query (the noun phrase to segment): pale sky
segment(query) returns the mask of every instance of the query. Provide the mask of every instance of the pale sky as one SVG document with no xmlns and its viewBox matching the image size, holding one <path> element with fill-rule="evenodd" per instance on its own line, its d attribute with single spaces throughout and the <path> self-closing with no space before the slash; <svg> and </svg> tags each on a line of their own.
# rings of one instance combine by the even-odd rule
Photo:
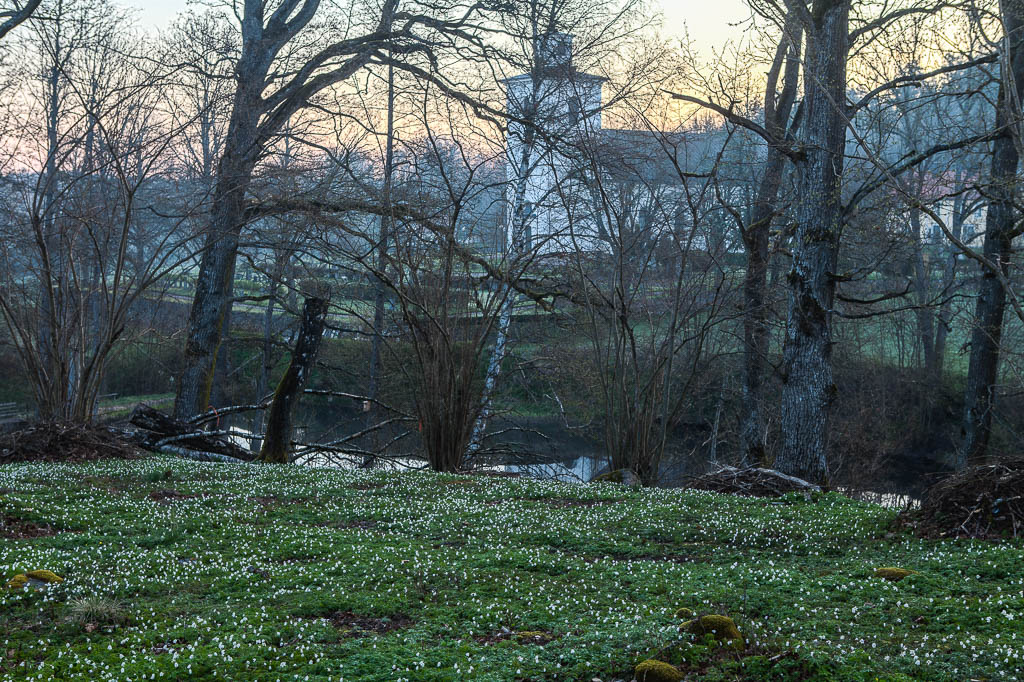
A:
<svg viewBox="0 0 1024 682">
<path fill-rule="evenodd" d="M 692 39 L 700 50 L 706 53 L 712 49 L 720 46 L 728 39 L 737 35 L 738 30 L 730 25 L 749 16 L 743 0 L 651 0 L 652 5 L 661 8 L 665 18 L 665 36 L 681 36 L 685 25 Z M 139 18 L 145 26 L 164 26 L 178 13 L 186 9 L 189 0 L 122 0 L 123 4 L 139 9 Z"/>
</svg>

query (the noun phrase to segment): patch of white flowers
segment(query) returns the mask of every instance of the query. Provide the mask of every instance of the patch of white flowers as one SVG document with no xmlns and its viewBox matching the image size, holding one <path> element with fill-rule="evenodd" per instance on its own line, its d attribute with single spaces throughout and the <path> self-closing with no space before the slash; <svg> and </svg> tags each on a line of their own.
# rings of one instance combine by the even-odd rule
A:
<svg viewBox="0 0 1024 682">
<path fill-rule="evenodd" d="M 870 660 L 878 671 L 945 679 L 1019 679 L 1024 665 L 1024 574 L 1005 575 L 1006 565 L 1024 565 L 1021 543 L 907 542 L 874 546 L 890 513 L 874 505 L 828 497 L 816 504 L 791 504 L 673 490 L 632 491 L 615 485 L 581 486 L 525 479 L 462 478 L 432 474 L 226 465 L 152 459 L 71 466 L 23 464 L 0 467 L 0 506 L 9 515 L 31 515 L 67 532 L 52 537 L 0 542 L 0 571 L 7 579 L 16 572 L 45 567 L 66 579 L 41 591 L 0 591 L 0 614 L 29 606 L 38 616 L 40 637 L 19 640 L 16 665 L 3 660 L 11 642 L 0 642 L 0 675 L 29 680 L 144 680 L 202 678 L 358 679 L 372 671 L 383 679 L 456 678 L 493 680 L 556 674 L 592 677 L 621 672 L 622 662 L 680 638 L 671 611 L 682 605 L 700 612 L 719 612 L 728 604 L 750 645 L 759 650 L 794 650 L 811 659 Z M 123 599 L 132 617 L 127 625 L 98 628 L 67 643 L 53 629 L 67 627 L 67 602 L 97 596 Z M 341 640 L 327 616 L 371 601 L 385 614 L 403 611 L 413 616 L 410 627 Z M 504 628 L 550 632 L 551 643 L 495 647 L 485 639 Z M 894 565 L 909 554 L 921 576 L 896 584 L 873 578 L 874 565 Z M 159 502 L 145 494 L 163 486 L 194 496 Z M 174 469 L 171 481 L 147 483 L 147 476 L 162 466 Z M 932 579 L 942 589 L 918 589 Z"/>
</svg>

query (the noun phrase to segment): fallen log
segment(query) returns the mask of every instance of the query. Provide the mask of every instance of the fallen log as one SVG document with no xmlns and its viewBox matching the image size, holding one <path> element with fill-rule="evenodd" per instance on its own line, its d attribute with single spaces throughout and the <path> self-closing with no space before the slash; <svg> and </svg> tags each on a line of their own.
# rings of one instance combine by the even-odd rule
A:
<svg viewBox="0 0 1024 682">
<path fill-rule="evenodd" d="M 139 404 L 133 411 L 128 422 L 142 430 L 139 434 L 139 442 L 142 446 L 154 451 L 166 450 L 170 443 L 187 450 L 224 456 L 232 460 L 249 461 L 254 458 L 250 451 L 234 443 L 226 432 L 211 433 L 198 430 L 195 425 L 177 420 L 145 404 Z"/>
<path fill-rule="evenodd" d="M 804 480 L 772 469 L 752 467 L 742 468 L 722 466 L 715 470 L 693 478 L 684 488 L 704 490 L 715 492 L 755 497 L 775 497 L 794 492 L 821 492 L 821 487 Z"/>
</svg>

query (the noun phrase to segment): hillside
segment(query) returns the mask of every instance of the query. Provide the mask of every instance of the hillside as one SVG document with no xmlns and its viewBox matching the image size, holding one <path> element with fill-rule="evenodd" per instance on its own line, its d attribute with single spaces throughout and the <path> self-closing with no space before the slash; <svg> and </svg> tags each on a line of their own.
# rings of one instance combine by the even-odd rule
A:
<svg viewBox="0 0 1024 682">
<path fill-rule="evenodd" d="M 293 467 L 217 465 L 151 458 L 73 464 L 19 464 L 0 466 L 0 587 L 19 572 L 46 569 L 64 578 L 58 583 L 0 589 L 0 677 L 5 679 L 446 680 L 629 680 L 637 663 L 656 654 L 678 665 L 688 679 L 1013 680 L 1024 663 L 1024 543 L 920 540 L 891 526 L 895 512 L 833 494 L 765 500 L 672 490 L 632 490 L 613 484 L 583 486 L 502 477 L 344 471 Z M 734 619 L 748 644 L 743 652 L 680 632 L 675 610 L 684 607 L 700 614 L 727 614 Z M 874 576 L 876 567 L 900 566 L 917 572 L 896 583 Z"/>
</svg>

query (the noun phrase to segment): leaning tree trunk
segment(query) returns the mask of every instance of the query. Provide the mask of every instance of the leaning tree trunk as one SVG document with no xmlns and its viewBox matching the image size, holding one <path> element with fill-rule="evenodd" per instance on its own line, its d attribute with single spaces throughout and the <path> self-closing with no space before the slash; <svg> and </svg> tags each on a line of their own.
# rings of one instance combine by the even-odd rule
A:
<svg viewBox="0 0 1024 682">
<path fill-rule="evenodd" d="M 783 357 L 783 391 L 781 409 L 783 444 L 775 465 L 780 471 L 817 483 L 827 480 L 826 449 L 829 433 L 829 417 L 836 390 L 833 380 L 831 324 L 841 217 L 841 184 L 845 139 L 845 115 L 842 110 L 846 95 L 846 70 L 850 0 L 814 0 L 804 75 L 805 91 L 801 141 L 804 155 L 798 164 L 799 176 L 796 226 L 792 248 L 792 267 L 789 275 L 790 301 Z"/>
<path fill-rule="evenodd" d="M 1009 67 L 1011 73 L 1003 73 L 997 99 L 996 133 L 991 152 L 991 183 L 983 252 L 988 261 L 998 267 L 1004 276 L 1008 276 L 1017 211 L 1014 207 L 1016 176 L 1019 159 L 1014 130 L 1019 124 L 1021 99 L 1024 94 L 1024 17 L 1016 3 L 1003 3 L 1003 22 L 1006 35 L 1003 68 Z M 1006 293 L 996 273 L 986 269 L 983 274 L 975 312 L 975 326 L 972 333 L 961 444 L 957 458 L 957 468 L 964 468 L 969 462 L 983 458 L 987 452 L 991 431 L 994 394 L 997 383 L 1003 320 L 1006 304 Z"/>
<path fill-rule="evenodd" d="M 287 463 L 293 429 L 292 414 L 316 361 L 325 327 L 328 305 L 326 298 L 309 297 L 304 302 L 301 325 L 295 348 L 289 365 L 276 390 L 268 412 L 266 431 L 259 457 L 263 462 Z"/>
<path fill-rule="evenodd" d="M 176 419 L 187 419 L 205 411 L 209 407 L 218 350 L 220 346 L 229 309 L 240 233 L 244 222 L 245 198 L 255 163 L 260 95 L 255 87 L 245 87 L 242 81 L 237 92 L 212 200 L 211 216 L 188 324 L 183 369 L 177 388 L 174 412 Z"/>
</svg>

